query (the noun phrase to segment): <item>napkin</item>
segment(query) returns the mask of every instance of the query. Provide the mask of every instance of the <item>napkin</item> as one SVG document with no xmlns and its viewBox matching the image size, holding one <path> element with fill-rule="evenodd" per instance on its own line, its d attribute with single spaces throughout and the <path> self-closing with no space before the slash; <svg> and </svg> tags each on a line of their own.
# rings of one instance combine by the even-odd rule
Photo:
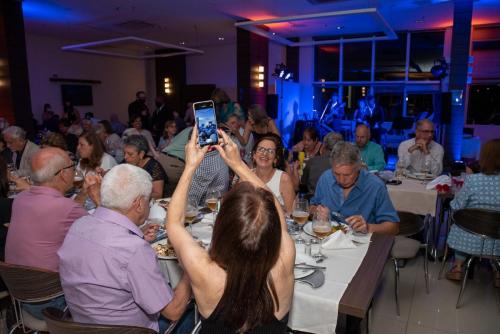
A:
<svg viewBox="0 0 500 334">
<path fill-rule="evenodd" d="M 324 284 L 325 280 L 325 275 L 323 271 L 321 270 L 315 270 L 312 274 L 300 279 L 296 279 L 296 281 L 310 285 L 313 288 L 318 288 L 322 286 Z"/>
<path fill-rule="evenodd" d="M 164 220 L 166 216 L 166 210 L 158 204 L 156 203 L 151 206 L 149 216 L 148 218 L 151 219 L 155 219 Z"/>
<path fill-rule="evenodd" d="M 451 187 L 451 180 L 449 176 L 445 175 L 441 175 L 436 178 L 428 183 L 427 182 L 426 189 L 428 190 L 436 188 L 436 186 L 440 184 L 443 185 L 445 184 Z"/>
<path fill-rule="evenodd" d="M 347 237 L 345 233 L 339 230 L 338 230 L 330 236 L 327 240 L 323 242 L 323 249 L 343 249 L 356 248 L 356 247 L 352 241 Z"/>
</svg>

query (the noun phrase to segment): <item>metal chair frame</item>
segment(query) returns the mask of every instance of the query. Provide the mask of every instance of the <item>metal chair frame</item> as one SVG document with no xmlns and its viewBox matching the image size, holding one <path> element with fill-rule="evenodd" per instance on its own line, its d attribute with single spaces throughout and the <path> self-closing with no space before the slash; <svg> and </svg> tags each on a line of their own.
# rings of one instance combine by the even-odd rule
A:
<svg viewBox="0 0 500 334">
<path fill-rule="evenodd" d="M 51 272 L 43 269 L 9 264 L 0 261 L 0 274 L 9 292 L 14 309 L 16 324 L 10 329 L 9 334 L 12 334 L 18 328 L 22 328 L 23 332 L 27 333 L 37 329 L 29 329 L 25 325 L 21 303 L 37 303 L 47 301 L 64 295 L 60 284 L 58 272 Z M 24 291 L 17 286 L 12 286 L 12 282 L 16 278 L 10 275 L 17 271 L 17 274 L 24 272 L 39 276 L 38 279 L 34 277 L 23 277 L 23 282 L 16 282 L 20 285 L 23 284 Z M 28 287 L 36 280 L 38 284 L 41 282 L 47 283 L 43 287 L 50 291 L 45 295 Z"/>
<path fill-rule="evenodd" d="M 465 289 L 471 264 L 474 259 L 479 258 L 480 260 L 484 258 L 492 260 L 494 266 L 500 271 L 500 256 L 495 256 L 493 252 L 497 241 L 500 241 L 499 238 L 495 238 L 492 234 L 488 234 L 480 233 L 469 228 L 459 221 L 456 221 L 456 216 L 462 214 L 469 214 L 473 215 L 474 212 L 483 212 L 496 214 L 500 215 L 494 211 L 479 209 L 461 209 L 453 212 L 452 221 L 465 231 L 481 238 L 481 252 L 479 255 L 469 254 L 465 262 L 465 271 L 461 281 L 461 286 L 456 306 L 457 309 L 461 307 L 461 302 Z M 445 251 L 439 275 L 440 280 L 446 264 L 446 259 L 448 251 L 448 247 L 446 242 Z M 493 243 L 490 255 L 483 253 L 486 240 L 492 240 Z M 498 222 L 498 229 L 495 236 L 500 237 L 500 219 Z"/>
<path fill-rule="evenodd" d="M 418 231 L 414 231 L 410 234 L 398 234 L 404 236 L 409 236 L 414 235 L 421 232 L 421 231 L 425 231 L 425 243 L 421 243 L 420 248 L 424 248 L 425 252 L 424 261 L 424 275 L 426 287 L 426 293 L 429 294 L 429 282 L 428 259 L 429 237 L 431 230 L 430 224 L 432 217 L 428 214 L 424 219 L 421 227 Z M 393 257 L 392 260 L 394 265 L 395 281 L 395 298 L 397 315 L 400 316 L 399 293 L 399 270 L 398 259 Z M 398 212 L 398 214 L 411 214 L 417 216 L 417 215 L 412 213 L 406 212 Z"/>
</svg>

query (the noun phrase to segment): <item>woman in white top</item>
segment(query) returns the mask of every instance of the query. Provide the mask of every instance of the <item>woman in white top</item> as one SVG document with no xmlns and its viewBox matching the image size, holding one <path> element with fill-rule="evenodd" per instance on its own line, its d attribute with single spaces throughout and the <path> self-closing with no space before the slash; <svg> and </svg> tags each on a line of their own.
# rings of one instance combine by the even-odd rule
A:
<svg viewBox="0 0 500 334">
<path fill-rule="evenodd" d="M 254 166 L 254 173 L 263 181 L 276 197 L 287 213 L 293 212 L 293 203 L 295 196 L 292 181 L 288 173 L 284 172 L 285 166 L 283 151 L 283 147 L 279 136 L 272 134 L 267 134 L 256 141 L 252 151 L 252 155 Z"/>
<path fill-rule="evenodd" d="M 155 154 L 156 152 L 156 147 L 155 142 L 150 131 L 147 130 L 142 128 L 142 125 L 141 116 L 138 116 L 133 119 L 132 118 L 131 125 L 132 127 L 125 130 L 122 135 L 122 140 L 125 140 L 128 136 L 133 135 L 141 135 L 145 137 L 147 139 L 149 148 L 150 149 L 150 153 Z"/>
<path fill-rule="evenodd" d="M 83 175 L 85 175 L 90 172 L 99 172 L 98 169 L 106 171 L 117 165 L 116 160 L 110 155 L 105 152 L 104 146 L 98 137 L 94 132 L 85 132 L 80 136 L 78 141 L 77 152 L 80 158 L 77 168 L 82 171 Z"/>
</svg>

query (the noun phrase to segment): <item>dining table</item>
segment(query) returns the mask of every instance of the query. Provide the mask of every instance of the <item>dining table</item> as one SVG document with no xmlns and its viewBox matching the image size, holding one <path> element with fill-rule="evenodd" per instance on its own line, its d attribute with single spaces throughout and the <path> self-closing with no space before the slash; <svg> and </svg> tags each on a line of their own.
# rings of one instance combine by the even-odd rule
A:
<svg viewBox="0 0 500 334">
<path fill-rule="evenodd" d="M 394 236 L 387 236 L 374 234 L 369 236 L 366 243 L 357 244 L 353 249 L 322 249 L 327 258 L 320 265 L 325 267 L 324 273 L 325 279 L 323 285 L 317 288 L 296 281 L 292 306 L 289 315 L 288 327 L 302 332 L 322 334 L 341 333 L 360 333 L 359 323 L 369 314 L 369 309 L 379 283 L 394 240 Z M 192 225 L 192 235 L 205 245 L 209 245 L 213 228 L 213 214 L 207 214 L 197 223 Z M 182 270 L 175 258 L 159 256 L 159 266 L 172 285 L 176 285 L 182 275 Z M 296 244 L 297 259 L 302 258 L 305 250 L 303 244 Z M 319 244 L 312 247 L 313 254 L 319 250 Z M 302 233 L 303 239 L 312 238 L 308 234 Z"/>
</svg>

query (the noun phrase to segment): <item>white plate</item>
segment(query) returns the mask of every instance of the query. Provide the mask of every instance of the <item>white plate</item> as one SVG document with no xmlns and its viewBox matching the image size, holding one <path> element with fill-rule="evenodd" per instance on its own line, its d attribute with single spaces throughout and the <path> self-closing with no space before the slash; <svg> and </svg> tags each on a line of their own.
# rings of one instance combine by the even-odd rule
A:
<svg viewBox="0 0 500 334">
<path fill-rule="evenodd" d="M 420 180 L 433 180 L 435 177 L 433 175 L 421 173 L 408 173 L 407 176 L 408 178 Z"/>
<path fill-rule="evenodd" d="M 303 228 L 303 231 L 307 234 L 314 237 L 317 237 L 315 233 L 313 232 L 312 223 L 313 222 L 309 222 L 305 224 Z M 331 225 L 334 226 L 338 226 L 339 224 L 337 222 L 333 221 L 331 221 Z"/>
<path fill-rule="evenodd" d="M 159 241 L 152 243 L 151 246 L 154 250 L 154 246 L 159 245 L 165 245 L 168 241 L 168 239 L 166 238 Z M 173 256 L 161 256 L 157 254 L 158 259 L 167 260 L 177 260 L 177 257 Z"/>
<path fill-rule="evenodd" d="M 311 265 L 317 265 L 312 258 L 304 254 L 300 253 L 296 253 L 296 257 L 295 262 L 296 264 L 301 263 L 305 263 Z M 308 276 L 314 272 L 314 269 L 302 269 L 294 268 L 294 275 L 295 279 L 298 279 L 303 278 Z"/>
</svg>

